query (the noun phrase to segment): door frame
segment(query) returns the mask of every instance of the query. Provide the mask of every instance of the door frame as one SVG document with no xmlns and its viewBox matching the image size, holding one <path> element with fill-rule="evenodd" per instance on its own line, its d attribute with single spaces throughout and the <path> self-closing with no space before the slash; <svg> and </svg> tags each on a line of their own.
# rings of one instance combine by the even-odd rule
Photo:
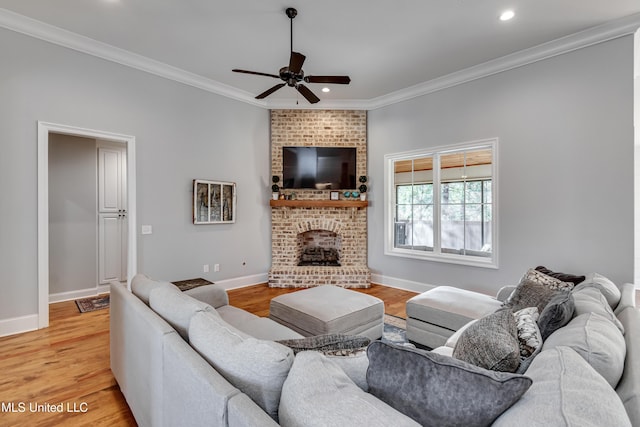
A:
<svg viewBox="0 0 640 427">
<path fill-rule="evenodd" d="M 49 134 L 54 133 L 119 142 L 126 144 L 127 162 L 127 201 L 128 213 L 127 264 L 127 281 L 129 286 L 133 277 L 137 271 L 136 208 L 136 202 L 135 137 L 121 134 L 46 122 L 38 121 L 38 156 L 37 161 L 38 177 L 37 182 L 38 208 L 38 228 L 37 232 L 38 240 L 37 264 L 38 272 L 38 329 L 48 327 L 49 323 L 49 177 Z"/>
</svg>

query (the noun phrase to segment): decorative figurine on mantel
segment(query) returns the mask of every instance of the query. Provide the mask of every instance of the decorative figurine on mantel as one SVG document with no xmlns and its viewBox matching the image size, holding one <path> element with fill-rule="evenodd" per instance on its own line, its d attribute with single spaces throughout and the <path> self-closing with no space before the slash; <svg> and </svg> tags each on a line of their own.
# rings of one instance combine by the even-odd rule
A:
<svg viewBox="0 0 640 427">
<path fill-rule="evenodd" d="M 367 185 L 366 184 L 367 180 L 367 176 L 360 176 L 359 178 L 359 182 L 362 183 L 359 187 L 360 195 L 360 199 L 363 201 L 367 200 L 366 199 L 366 193 L 368 189 Z"/>
<path fill-rule="evenodd" d="M 272 175 L 272 183 L 273 183 L 271 187 L 272 191 L 272 196 L 273 200 L 278 200 L 279 196 L 279 191 L 280 189 L 278 183 L 280 179 L 279 176 L 274 175 L 273 177 Z"/>
</svg>

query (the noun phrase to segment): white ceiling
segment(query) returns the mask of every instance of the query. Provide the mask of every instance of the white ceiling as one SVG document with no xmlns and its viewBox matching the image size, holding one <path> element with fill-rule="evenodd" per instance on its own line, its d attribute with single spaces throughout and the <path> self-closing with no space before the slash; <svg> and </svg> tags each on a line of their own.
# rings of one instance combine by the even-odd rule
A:
<svg viewBox="0 0 640 427">
<path fill-rule="evenodd" d="M 283 11 L 288 7 L 298 8 L 298 15 L 294 20 L 294 49 L 306 55 L 304 73 L 315 75 L 349 75 L 353 81 L 349 86 L 331 85 L 331 93 L 321 93 L 322 84 L 307 85 L 323 100 L 315 106 L 370 102 L 403 93 L 408 89 L 505 56 L 596 27 L 608 29 L 618 26 L 640 23 L 640 0 L 322 0 L 238 0 L 232 1 L 190 0 L 0 0 L 0 25 L 47 39 L 65 39 L 61 44 L 76 48 L 73 43 L 80 43 L 88 53 L 93 40 L 80 39 L 69 42 L 77 34 L 109 45 L 97 44 L 96 51 L 105 52 L 112 46 L 118 48 L 113 55 L 123 57 L 121 49 L 133 53 L 131 61 L 144 62 L 145 58 L 155 60 L 150 68 L 157 69 L 169 64 L 169 74 L 183 74 L 216 92 L 254 103 L 252 98 L 280 81 L 271 78 L 233 73 L 231 69 L 238 68 L 276 74 L 280 67 L 287 65 L 289 56 L 289 20 Z M 267 98 L 266 105 L 309 104 L 293 89 L 286 87 Z M 498 21 L 498 14 L 507 9 L 513 9 L 517 17 L 507 22 Z M 57 32 L 52 26 L 75 33 Z"/>
</svg>

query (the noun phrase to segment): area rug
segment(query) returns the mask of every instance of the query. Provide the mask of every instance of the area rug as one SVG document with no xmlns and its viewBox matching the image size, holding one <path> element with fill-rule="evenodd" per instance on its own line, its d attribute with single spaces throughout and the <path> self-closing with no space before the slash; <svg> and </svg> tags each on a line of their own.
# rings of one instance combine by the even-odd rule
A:
<svg viewBox="0 0 640 427">
<path fill-rule="evenodd" d="M 80 313 L 84 313 L 104 309 L 109 307 L 110 297 L 109 295 L 101 295 L 103 296 L 98 296 L 86 298 L 75 300 L 77 306 L 80 312 Z"/>
<path fill-rule="evenodd" d="M 406 320 L 402 318 L 386 314 L 384 316 L 384 327 L 382 340 L 398 344 L 406 344 Z"/>
<path fill-rule="evenodd" d="M 196 278 L 192 279 L 173 282 L 172 283 L 179 288 L 182 292 L 192 289 L 196 287 L 213 284 L 213 282 L 207 280 L 202 278 Z"/>
</svg>

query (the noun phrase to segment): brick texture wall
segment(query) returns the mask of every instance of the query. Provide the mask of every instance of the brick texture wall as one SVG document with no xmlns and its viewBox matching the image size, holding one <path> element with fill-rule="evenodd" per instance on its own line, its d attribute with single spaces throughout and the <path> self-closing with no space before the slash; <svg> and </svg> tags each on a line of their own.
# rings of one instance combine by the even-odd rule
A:
<svg viewBox="0 0 640 427">
<path fill-rule="evenodd" d="M 273 287 L 308 287 L 326 284 L 331 284 L 347 287 L 368 287 L 370 283 L 370 272 L 367 266 L 367 209 L 325 207 L 319 208 L 289 208 L 273 207 L 272 212 L 272 267 L 269 273 L 269 285 Z M 356 147 L 357 176 L 367 175 L 367 111 L 335 110 L 271 110 L 271 140 L 272 174 L 282 178 L 282 146 Z M 300 249 L 301 234 L 313 230 L 326 231 L 338 234 L 340 243 L 340 267 L 312 266 L 297 266 Z M 294 190 L 281 190 L 287 193 L 295 192 L 298 200 L 329 200 L 330 190 L 298 189 Z"/>
</svg>

